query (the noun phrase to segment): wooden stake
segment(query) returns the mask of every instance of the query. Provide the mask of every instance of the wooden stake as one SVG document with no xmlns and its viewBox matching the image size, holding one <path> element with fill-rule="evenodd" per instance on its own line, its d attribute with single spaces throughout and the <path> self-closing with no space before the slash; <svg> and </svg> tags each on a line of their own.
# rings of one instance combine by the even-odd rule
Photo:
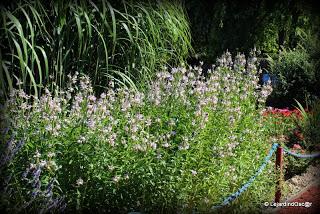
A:
<svg viewBox="0 0 320 214">
<path fill-rule="evenodd" d="M 281 183 L 282 177 L 283 159 L 283 148 L 280 146 L 277 147 L 276 158 L 276 171 L 278 174 L 276 185 L 275 200 L 276 203 L 280 202 L 281 196 L 281 189 L 282 185 Z"/>
</svg>

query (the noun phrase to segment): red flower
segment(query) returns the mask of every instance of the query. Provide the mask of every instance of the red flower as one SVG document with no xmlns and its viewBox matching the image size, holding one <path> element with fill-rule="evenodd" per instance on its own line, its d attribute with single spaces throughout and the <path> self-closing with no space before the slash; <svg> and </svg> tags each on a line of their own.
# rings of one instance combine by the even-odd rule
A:
<svg viewBox="0 0 320 214">
<path fill-rule="evenodd" d="M 281 116 L 288 117 L 295 117 L 299 119 L 303 118 L 301 113 L 298 109 L 290 110 L 288 108 L 282 109 L 275 108 L 269 107 L 263 112 L 263 116 L 272 115 L 275 117 L 279 117 L 277 116 L 283 117 Z M 306 112 L 310 113 L 308 109 L 305 109 Z"/>
<path fill-rule="evenodd" d="M 298 144 L 294 144 L 293 147 L 294 150 L 299 150 L 303 148 Z"/>
</svg>

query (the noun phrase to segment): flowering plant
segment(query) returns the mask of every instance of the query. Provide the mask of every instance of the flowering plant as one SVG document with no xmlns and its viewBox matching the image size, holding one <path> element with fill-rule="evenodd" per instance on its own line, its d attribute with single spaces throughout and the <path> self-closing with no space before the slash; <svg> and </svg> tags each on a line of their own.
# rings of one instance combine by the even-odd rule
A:
<svg viewBox="0 0 320 214">
<path fill-rule="evenodd" d="M 66 91 L 58 88 L 52 92 L 48 90 L 39 98 L 25 94 L 23 90 L 14 90 L 7 104 L 8 114 L 10 118 L 10 129 L 6 135 L 13 137 L 2 156 L 5 158 L 14 151 L 15 155 L 6 165 L 3 177 L 11 176 L 7 183 L 8 189 L 3 194 L 9 208 L 13 204 L 21 209 L 42 210 L 64 209 L 71 210 L 88 210 L 94 208 L 107 212 L 124 212 L 139 210 L 151 212 L 162 208 L 164 213 L 176 210 L 186 211 L 195 208 L 206 210 L 218 203 L 246 181 L 262 162 L 269 145 L 264 143 L 268 138 L 268 134 L 262 125 L 263 119 L 260 113 L 266 99 L 272 90 L 269 84 L 259 87 L 255 56 L 246 60 L 243 55 L 236 55 L 234 62 L 230 54 L 226 53 L 218 60 L 218 64 L 211 69 L 208 77 L 203 77 L 201 66 L 188 69 L 181 67 L 159 72 L 156 78 L 145 91 L 136 91 L 126 88 L 113 88 L 113 82 L 105 93 L 95 96 L 88 77 L 77 74 L 69 77 L 69 85 Z M 269 176 L 260 178 L 258 183 L 243 196 L 242 202 L 256 200 L 270 196 L 264 187 L 273 183 Z M 18 140 L 23 140 L 24 144 L 20 145 Z M 270 167 L 266 173 L 271 174 Z"/>
<path fill-rule="evenodd" d="M 273 131 L 274 135 L 285 135 L 284 140 L 286 141 L 290 141 L 294 142 L 292 144 L 298 141 L 303 141 L 304 139 L 303 134 L 302 134 L 300 129 L 299 128 L 299 124 L 302 119 L 303 121 L 303 114 L 297 109 L 289 110 L 288 108 L 282 109 L 270 107 L 267 108 L 263 110 L 263 115 L 265 119 L 271 121 L 272 122 L 270 123 L 274 125 L 269 126 L 269 128 L 273 127 Z"/>
<path fill-rule="evenodd" d="M 276 140 L 281 141 L 293 152 L 298 154 L 302 154 L 307 152 L 311 152 L 320 150 L 316 148 L 317 135 L 318 131 L 315 131 L 318 123 L 316 122 L 317 114 L 317 109 L 315 104 L 310 112 L 309 108 L 304 109 L 300 103 L 298 103 L 298 107 L 292 110 L 286 109 L 279 109 L 270 107 L 264 110 L 263 114 L 266 120 L 266 121 L 270 122 L 269 128 L 274 130 L 270 132 L 277 136 L 281 136 Z M 289 155 L 285 159 L 285 175 L 286 179 L 298 174 L 302 173 L 309 164 L 311 160 L 305 159 L 298 159 Z"/>
</svg>

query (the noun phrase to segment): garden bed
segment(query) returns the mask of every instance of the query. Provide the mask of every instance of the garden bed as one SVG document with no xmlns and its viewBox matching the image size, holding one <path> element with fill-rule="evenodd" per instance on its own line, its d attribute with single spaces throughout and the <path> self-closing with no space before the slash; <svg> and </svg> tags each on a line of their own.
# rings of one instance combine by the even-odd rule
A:
<svg viewBox="0 0 320 214">
<path fill-rule="evenodd" d="M 305 172 L 300 175 L 296 175 L 293 177 L 287 180 L 286 181 L 284 185 L 286 188 L 285 194 L 282 199 L 282 201 L 290 201 L 295 198 L 296 198 L 298 194 L 302 192 L 312 183 L 320 181 L 320 164 L 315 164 L 317 165 L 311 165 L 307 168 Z"/>
</svg>

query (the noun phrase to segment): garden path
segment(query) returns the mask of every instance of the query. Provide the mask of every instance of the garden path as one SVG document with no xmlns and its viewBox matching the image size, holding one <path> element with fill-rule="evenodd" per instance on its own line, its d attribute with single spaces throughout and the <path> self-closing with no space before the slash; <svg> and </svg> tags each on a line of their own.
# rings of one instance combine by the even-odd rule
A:
<svg viewBox="0 0 320 214">
<path fill-rule="evenodd" d="M 288 202 L 301 202 L 299 203 L 306 202 L 310 202 L 313 204 L 309 207 L 284 207 L 279 209 L 276 213 L 279 214 L 292 214 L 290 213 L 299 214 L 313 214 L 319 213 L 320 209 L 320 181 L 318 180 L 317 180 L 304 189 L 302 192 L 297 195 L 292 199 L 288 200 Z"/>
</svg>

